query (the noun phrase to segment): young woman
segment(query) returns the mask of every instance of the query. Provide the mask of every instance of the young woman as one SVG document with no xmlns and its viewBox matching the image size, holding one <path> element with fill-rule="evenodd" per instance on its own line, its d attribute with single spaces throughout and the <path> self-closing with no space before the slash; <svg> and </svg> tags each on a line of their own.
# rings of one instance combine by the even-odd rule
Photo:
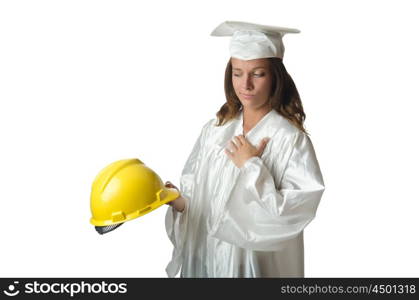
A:
<svg viewBox="0 0 419 300">
<path fill-rule="evenodd" d="M 325 187 L 313 146 L 303 126 L 305 115 L 298 92 L 282 61 L 284 50 L 282 39 L 284 33 L 297 32 L 291 29 L 239 22 L 224 22 L 214 30 L 213 35 L 231 35 L 230 55 L 225 74 L 225 86 L 226 102 L 217 113 L 217 118 L 209 121 L 204 125 L 182 172 L 180 183 L 180 197 L 171 203 L 166 215 L 166 227 L 168 235 L 174 246 L 173 257 L 166 270 L 169 277 L 173 277 L 181 270 L 181 277 L 304 277 L 304 259 L 303 230 L 314 217 Z M 168 181 L 166 187 L 178 188 Z"/>
</svg>

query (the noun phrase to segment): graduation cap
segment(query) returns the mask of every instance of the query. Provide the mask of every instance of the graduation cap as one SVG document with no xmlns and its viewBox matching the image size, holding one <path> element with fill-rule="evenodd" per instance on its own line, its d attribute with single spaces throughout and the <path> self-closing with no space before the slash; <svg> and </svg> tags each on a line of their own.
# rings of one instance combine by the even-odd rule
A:
<svg viewBox="0 0 419 300">
<path fill-rule="evenodd" d="M 230 55 L 233 57 L 244 60 L 273 57 L 278 57 L 282 59 L 285 51 L 282 39 L 286 33 L 298 33 L 301 31 L 297 29 L 283 27 L 264 25 L 245 22 L 233 21 L 225 21 L 218 26 L 212 31 L 211 36 L 231 36 L 230 45 Z"/>
</svg>

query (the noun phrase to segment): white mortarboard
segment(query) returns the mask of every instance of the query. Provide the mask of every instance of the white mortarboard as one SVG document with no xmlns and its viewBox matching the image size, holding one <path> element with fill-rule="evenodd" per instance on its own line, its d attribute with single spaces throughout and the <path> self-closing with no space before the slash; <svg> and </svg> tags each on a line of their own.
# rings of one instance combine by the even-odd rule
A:
<svg viewBox="0 0 419 300">
<path fill-rule="evenodd" d="M 284 54 L 285 49 L 283 44 L 282 37 L 287 33 L 300 33 L 298 29 L 264 25 L 237 21 L 226 21 L 222 23 L 212 31 L 211 36 L 231 36 L 230 47 L 230 55 L 233 57 L 244 60 L 273 57 L 278 57 L 282 59 Z"/>
</svg>

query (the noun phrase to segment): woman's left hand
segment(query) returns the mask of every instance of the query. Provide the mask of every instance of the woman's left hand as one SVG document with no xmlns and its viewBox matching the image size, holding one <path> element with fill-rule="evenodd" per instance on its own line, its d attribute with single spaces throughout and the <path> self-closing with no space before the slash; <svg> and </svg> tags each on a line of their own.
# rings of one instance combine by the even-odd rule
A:
<svg viewBox="0 0 419 300">
<path fill-rule="evenodd" d="M 234 137 L 232 141 L 229 142 L 229 146 L 230 150 L 226 148 L 224 150 L 227 155 L 233 162 L 236 166 L 240 168 L 244 165 L 246 161 L 252 157 L 256 156 L 260 157 L 262 154 L 270 138 L 265 138 L 261 140 L 258 147 L 254 147 L 243 135 L 239 135 Z"/>
</svg>

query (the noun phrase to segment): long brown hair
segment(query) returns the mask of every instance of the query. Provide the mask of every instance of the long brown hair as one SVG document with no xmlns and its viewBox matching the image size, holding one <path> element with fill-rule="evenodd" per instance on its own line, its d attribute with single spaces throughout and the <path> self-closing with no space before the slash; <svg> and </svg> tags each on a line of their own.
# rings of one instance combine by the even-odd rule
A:
<svg viewBox="0 0 419 300">
<path fill-rule="evenodd" d="M 281 115 L 288 120 L 295 126 L 308 135 L 308 134 L 304 127 L 304 121 L 306 117 L 299 94 L 293 80 L 286 70 L 281 58 L 274 57 L 268 58 L 272 77 L 272 87 L 270 97 L 269 99 L 271 107 L 277 111 Z M 222 126 L 230 120 L 236 117 L 242 108 L 242 105 L 234 90 L 232 80 L 232 69 L 231 58 L 227 64 L 225 72 L 224 87 L 226 99 L 226 103 L 224 103 L 216 114 L 218 121 L 217 126 Z"/>
</svg>

